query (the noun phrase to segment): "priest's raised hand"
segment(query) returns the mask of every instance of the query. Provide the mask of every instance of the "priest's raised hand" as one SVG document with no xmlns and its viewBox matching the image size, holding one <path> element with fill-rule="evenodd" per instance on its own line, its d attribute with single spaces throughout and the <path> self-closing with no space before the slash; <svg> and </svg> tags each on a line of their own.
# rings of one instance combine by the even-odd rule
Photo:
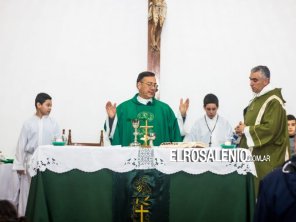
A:
<svg viewBox="0 0 296 222">
<path fill-rule="evenodd" d="M 179 106 L 179 110 L 181 114 L 181 115 L 183 118 L 186 117 L 189 106 L 189 101 L 188 97 L 183 103 L 183 97 L 182 99 L 181 97 Z"/>
<path fill-rule="evenodd" d="M 112 119 L 115 117 L 116 113 L 116 103 L 112 104 L 109 100 L 106 104 L 106 106 L 105 106 L 108 117 Z"/>
</svg>

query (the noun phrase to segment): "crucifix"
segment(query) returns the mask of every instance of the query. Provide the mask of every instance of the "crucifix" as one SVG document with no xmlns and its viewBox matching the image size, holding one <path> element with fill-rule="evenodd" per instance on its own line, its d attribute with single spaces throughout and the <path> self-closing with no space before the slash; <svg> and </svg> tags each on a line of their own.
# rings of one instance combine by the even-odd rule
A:
<svg viewBox="0 0 296 222">
<path fill-rule="evenodd" d="M 144 215 L 142 214 L 147 213 L 149 213 L 149 210 L 145 210 L 143 209 L 143 205 L 141 205 L 141 209 L 139 210 L 135 210 L 136 213 L 140 213 L 140 221 L 143 222 L 144 220 Z"/>
<path fill-rule="evenodd" d="M 163 26 L 166 16 L 167 9 L 167 5 L 165 0 L 148 0 L 148 55 L 148 65 L 147 70 L 152 72 L 156 74 L 156 79 L 158 83 L 159 87 L 160 85 L 160 63 L 161 41 L 161 34 Z M 158 91 L 155 97 L 159 98 L 160 96 L 160 92 L 158 87 Z"/>
</svg>

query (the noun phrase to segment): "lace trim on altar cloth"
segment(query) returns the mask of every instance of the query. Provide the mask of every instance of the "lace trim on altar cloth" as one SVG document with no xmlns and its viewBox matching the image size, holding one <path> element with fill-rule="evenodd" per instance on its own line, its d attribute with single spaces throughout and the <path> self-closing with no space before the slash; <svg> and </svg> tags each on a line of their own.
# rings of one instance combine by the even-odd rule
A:
<svg viewBox="0 0 296 222">
<path fill-rule="evenodd" d="M 125 163 L 125 165 L 132 165 L 136 167 L 136 169 L 153 169 L 161 165 L 165 165 L 164 160 L 156 157 L 154 157 L 154 149 L 139 149 L 138 152 L 138 158 L 128 159 Z"/>
<path fill-rule="evenodd" d="M 58 165 L 58 163 L 56 162 L 54 158 L 47 157 L 46 159 L 41 160 L 37 160 L 35 165 L 32 165 L 32 170 L 35 172 L 37 172 L 37 170 L 44 171 L 49 167 L 52 165 Z"/>
<path fill-rule="evenodd" d="M 41 146 L 36 150 L 31 159 L 28 170 L 29 173 L 32 177 L 36 175 L 38 171 L 42 171 L 49 170 L 58 173 L 63 173 L 75 169 L 85 172 L 94 172 L 103 169 L 108 169 L 118 173 L 128 172 L 137 169 L 155 169 L 166 174 L 173 174 L 181 171 L 192 174 L 201 174 L 207 172 L 211 172 L 216 174 L 223 175 L 235 172 L 244 175 L 250 173 L 257 176 L 251 154 L 248 150 L 239 148 L 230 150 L 218 148 L 205 148 L 201 149 L 189 148 L 161 148 L 157 147 L 151 148 L 119 147 L 120 146 L 100 147 L 84 147 L 74 146 L 56 147 L 48 145 L 49 146 Z"/>
</svg>

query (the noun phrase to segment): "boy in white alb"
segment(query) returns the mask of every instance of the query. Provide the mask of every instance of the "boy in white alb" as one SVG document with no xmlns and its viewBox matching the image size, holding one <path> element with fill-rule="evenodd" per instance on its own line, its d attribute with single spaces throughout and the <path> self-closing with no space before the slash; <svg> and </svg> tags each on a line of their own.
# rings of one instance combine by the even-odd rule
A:
<svg viewBox="0 0 296 222">
<path fill-rule="evenodd" d="M 25 213 L 31 178 L 27 173 L 28 164 L 32 155 L 38 146 L 43 145 L 47 145 L 51 144 L 54 137 L 59 136 L 60 132 L 58 125 L 49 115 L 51 111 L 52 105 L 52 98 L 48 94 L 44 93 L 39 93 L 36 97 L 35 101 L 36 113 L 30 118 L 24 122 L 19 138 L 16 149 L 16 153 L 15 158 L 13 165 L 13 169 L 17 171 L 20 177 L 20 187 L 19 202 L 18 211 L 20 216 L 26 215 Z"/>
<path fill-rule="evenodd" d="M 219 106 L 219 101 L 216 95 L 212 94 L 207 94 L 204 98 L 204 109 L 206 114 L 195 122 L 189 133 L 187 133 L 184 139 L 185 142 L 202 142 L 206 144 L 210 147 L 220 147 L 220 145 L 225 143 L 226 141 L 230 141 L 233 131 L 231 126 L 229 122 L 224 118 L 217 113 Z"/>
</svg>

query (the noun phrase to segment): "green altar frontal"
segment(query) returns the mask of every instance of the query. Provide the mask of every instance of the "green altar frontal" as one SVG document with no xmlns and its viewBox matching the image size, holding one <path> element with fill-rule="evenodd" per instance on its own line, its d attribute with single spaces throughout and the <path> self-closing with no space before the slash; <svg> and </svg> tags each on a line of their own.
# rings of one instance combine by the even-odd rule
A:
<svg viewBox="0 0 296 222">
<path fill-rule="evenodd" d="M 117 221 L 115 213 L 117 209 L 113 209 L 116 204 L 112 203 L 114 199 L 113 192 L 113 185 L 114 173 L 110 170 L 105 169 L 90 173 L 83 172 L 79 170 L 73 170 L 63 173 L 57 173 L 47 170 L 43 172 L 39 172 L 32 179 L 26 214 L 27 218 L 32 222 L 96 222 L 94 221 L 106 222 Z M 182 172 L 168 175 L 169 179 L 169 221 L 174 222 L 193 221 L 212 222 L 223 221 L 232 222 L 251 222 L 253 217 L 254 208 L 255 202 L 253 180 L 254 176 L 250 173 L 245 175 L 241 175 L 235 172 L 224 175 L 218 175 L 210 172 L 194 175 Z M 130 173 L 128 172 L 121 175 Z"/>
</svg>

